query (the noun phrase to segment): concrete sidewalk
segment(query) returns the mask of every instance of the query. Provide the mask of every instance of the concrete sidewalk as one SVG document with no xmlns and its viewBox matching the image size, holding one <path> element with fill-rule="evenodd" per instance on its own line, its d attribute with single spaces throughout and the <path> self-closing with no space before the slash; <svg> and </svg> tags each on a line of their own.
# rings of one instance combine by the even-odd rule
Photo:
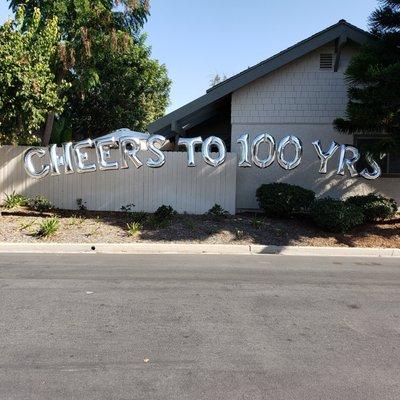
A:
<svg viewBox="0 0 400 400">
<path fill-rule="evenodd" d="M 77 254 L 85 253 L 88 254 L 148 254 L 210 254 L 241 255 L 258 254 L 304 256 L 326 256 L 379 257 L 400 257 L 400 249 L 331 247 L 315 247 L 259 245 L 228 245 L 192 244 L 170 243 L 134 243 L 130 244 L 122 243 L 97 243 L 93 244 L 61 243 L 0 243 L 0 253 L 36 253 L 49 254 L 53 253 L 60 254 L 66 253 Z"/>
</svg>

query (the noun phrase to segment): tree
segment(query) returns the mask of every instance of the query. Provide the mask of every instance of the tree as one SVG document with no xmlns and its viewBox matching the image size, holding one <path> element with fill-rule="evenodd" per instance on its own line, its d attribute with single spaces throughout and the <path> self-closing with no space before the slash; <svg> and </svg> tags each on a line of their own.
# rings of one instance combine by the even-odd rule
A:
<svg viewBox="0 0 400 400">
<path fill-rule="evenodd" d="M 61 34 L 58 57 L 52 68 L 58 83 L 64 79 L 72 85 L 65 94 L 68 100 L 64 113 L 57 115 L 50 113 L 44 128 L 44 144 L 48 143 L 51 133 L 59 135 L 60 125 L 66 132 L 73 132 L 73 137 L 77 138 L 89 135 L 93 137 L 99 136 L 111 127 L 128 127 L 132 129 L 143 129 L 150 121 L 164 114 L 168 101 L 170 82 L 164 67 L 150 58 L 150 50 L 144 43 L 145 38 L 141 30 L 149 14 L 149 4 L 146 0 L 11 0 L 12 9 L 24 5 L 27 15 L 31 15 L 34 5 L 39 6 L 44 16 L 50 17 L 57 16 Z"/>
<path fill-rule="evenodd" d="M 339 131 L 354 134 L 358 133 L 374 135 L 380 134 L 380 138 L 374 149 L 370 149 L 377 153 L 400 148 L 400 0 L 380 0 L 381 6 L 373 12 L 370 18 L 371 36 L 371 41 L 362 48 L 361 52 L 352 59 L 346 73 L 350 85 L 349 90 L 349 100 L 346 119 L 335 119 L 334 124 Z"/>
<path fill-rule="evenodd" d="M 167 105 L 170 82 L 167 76 L 166 69 L 156 61 L 150 59 L 150 48 L 144 44 L 144 36 L 142 42 L 134 43 L 130 37 L 125 47 L 118 48 L 111 52 L 105 52 L 92 61 L 91 70 L 96 71 L 95 84 L 86 89 L 83 96 L 79 92 L 71 94 L 71 105 L 69 113 L 76 136 L 97 136 L 125 126 L 129 127 L 135 130 L 144 131 L 149 123 L 162 116 Z"/>
<path fill-rule="evenodd" d="M 122 31 L 127 31 L 133 36 L 137 35 L 147 20 L 149 13 L 149 0 L 43 0 L 10 0 L 10 7 L 15 13 L 22 5 L 25 9 L 27 17 L 32 17 L 34 13 L 35 8 L 40 8 L 43 20 L 57 16 L 62 34 L 62 39 L 66 41 L 72 41 L 78 38 L 75 37 L 77 27 L 85 26 L 89 29 L 88 22 L 91 20 L 100 24 L 99 29 L 106 26 Z M 96 22 L 93 18 L 96 14 L 98 18 Z"/>
<path fill-rule="evenodd" d="M 55 81 L 55 77 L 51 69 L 51 63 L 56 53 L 59 36 L 56 18 L 44 21 L 40 28 L 41 15 L 38 9 L 34 9 L 29 28 L 23 31 L 23 27 L 26 21 L 24 10 L 20 8 L 17 13 L 15 20 L 6 22 L 0 29 L 0 144 L 31 144 L 39 141 L 38 131 L 50 112 L 62 112 L 64 101 L 58 90 L 66 88 L 65 82 L 60 82 L 58 86 Z"/>
</svg>

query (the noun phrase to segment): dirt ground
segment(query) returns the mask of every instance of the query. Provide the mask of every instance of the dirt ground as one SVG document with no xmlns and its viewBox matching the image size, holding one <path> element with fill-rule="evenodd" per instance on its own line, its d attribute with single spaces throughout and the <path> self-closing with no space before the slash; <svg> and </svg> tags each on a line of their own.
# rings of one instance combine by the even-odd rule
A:
<svg viewBox="0 0 400 400">
<path fill-rule="evenodd" d="M 171 242 L 221 244 L 259 244 L 282 245 L 318 246 L 371 247 L 394 248 L 400 248 L 400 218 L 375 224 L 368 224 L 361 226 L 346 234 L 332 234 L 322 231 L 315 227 L 308 220 L 277 220 L 265 218 L 260 215 L 255 216 L 259 222 L 255 225 L 254 214 L 230 216 L 222 220 L 217 220 L 208 216 L 176 215 L 168 228 L 156 229 L 144 226 L 143 230 L 130 237 L 126 226 L 130 221 L 129 214 L 121 212 L 117 213 L 78 211 L 58 211 L 42 214 L 22 209 L 16 210 L 2 210 L 0 218 L 0 241 L 7 242 L 35 242 L 106 243 Z M 60 227 L 55 234 L 47 238 L 39 238 L 35 235 L 41 222 L 52 216 L 57 216 L 60 221 Z"/>
</svg>

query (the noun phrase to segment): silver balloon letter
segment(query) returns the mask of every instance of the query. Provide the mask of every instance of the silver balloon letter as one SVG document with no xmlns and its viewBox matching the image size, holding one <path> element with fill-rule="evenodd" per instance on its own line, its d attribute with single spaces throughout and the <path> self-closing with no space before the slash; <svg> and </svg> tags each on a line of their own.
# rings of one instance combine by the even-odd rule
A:
<svg viewBox="0 0 400 400">
<path fill-rule="evenodd" d="M 24 166 L 26 171 L 29 176 L 35 179 L 40 179 L 45 177 L 49 174 L 50 170 L 50 165 L 45 164 L 41 167 L 40 171 L 36 171 L 36 170 L 31 159 L 35 156 L 41 158 L 45 156 L 46 152 L 44 149 L 38 148 L 31 148 L 26 151 L 24 155 Z"/>
<path fill-rule="evenodd" d="M 208 164 L 212 166 L 217 167 L 224 163 L 226 156 L 226 147 L 224 142 L 220 138 L 213 136 L 211 136 L 204 141 L 202 147 L 202 154 L 204 161 Z M 212 158 L 211 153 L 211 147 L 215 145 L 218 149 L 218 158 Z"/>
<path fill-rule="evenodd" d="M 188 156 L 188 167 L 195 167 L 195 162 L 194 158 L 195 154 L 195 146 L 203 143 L 202 138 L 200 137 L 197 137 L 193 138 L 179 138 L 178 144 L 179 146 L 181 145 L 186 147 Z"/>
<path fill-rule="evenodd" d="M 101 139 L 96 142 L 96 153 L 100 171 L 113 170 L 117 170 L 119 166 L 117 161 L 108 161 L 111 157 L 111 152 L 109 148 L 116 145 L 116 141 L 114 137 L 106 139 Z"/>
<path fill-rule="evenodd" d="M 160 135 L 152 135 L 147 141 L 148 150 L 152 153 L 157 156 L 157 160 L 154 160 L 150 158 L 146 163 L 148 167 L 153 168 L 158 168 L 162 167 L 165 163 L 165 156 L 161 150 L 154 145 L 157 143 L 162 147 L 166 143 L 166 138 Z"/>
<path fill-rule="evenodd" d="M 73 146 L 72 142 L 67 142 L 62 145 L 63 149 L 64 159 L 64 173 L 68 175 L 74 173 L 73 161 L 72 156 L 72 146 Z"/>
<path fill-rule="evenodd" d="M 137 154 L 141 148 L 141 141 L 139 138 L 131 136 L 124 136 L 126 137 L 121 137 L 119 141 L 120 145 L 121 159 L 121 169 L 125 169 L 129 168 L 127 160 L 131 160 L 131 161 L 138 170 L 143 164 L 137 156 Z"/>
<path fill-rule="evenodd" d="M 57 155 L 57 144 L 54 144 L 49 147 L 50 158 L 51 164 L 51 174 L 52 176 L 56 176 L 60 175 L 60 166 L 64 166 L 64 156 L 62 155 Z"/>
<path fill-rule="evenodd" d="M 262 169 L 266 168 L 271 165 L 274 161 L 276 156 L 276 146 L 274 138 L 270 134 L 264 133 L 266 134 L 261 134 L 257 136 L 254 140 L 252 144 L 252 160 L 254 164 L 258 167 Z M 259 151 L 259 148 L 262 143 L 266 143 L 269 147 L 268 157 L 265 159 L 260 159 L 258 155 Z"/>
<path fill-rule="evenodd" d="M 328 173 L 327 172 L 327 168 L 328 160 L 333 157 L 333 156 L 340 146 L 339 144 L 334 141 L 333 140 L 328 150 L 325 153 L 322 149 L 320 140 L 317 140 L 312 143 L 314 147 L 321 162 L 320 166 L 319 173 L 324 174 Z"/>
<path fill-rule="evenodd" d="M 339 164 L 337 172 L 338 175 L 343 175 L 345 174 L 345 170 L 346 166 L 349 171 L 351 177 L 355 177 L 359 175 L 355 167 L 355 164 L 359 161 L 360 157 L 360 153 L 359 153 L 358 149 L 352 146 L 345 145 L 341 145 L 340 150 L 340 157 Z M 352 157 L 347 159 L 346 154 L 348 151 L 352 153 Z"/>
<path fill-rule="evenodd" d="M 62 147 L 63 151 L 62 155 L 57 155 L 57 146 L 58 145 L 54 144 L 49 147 L 50 158 L 51 164 L 51 175 L 56 176 L 60 175 L 60 167 L 64 165 L 64 173 L 69 174 L 74 173 L 74 170 L 72 160 L 71 152 L 72 142 L 63 143 Z"/>
<path fill-rule="evenodd" d="M 300 163 L 302 158 L 302 154 L 303 148 L 300 139 L 295 136 L 291 135 L 287 136 L 281 140 L 278 146 L 278 162 L 281 167 L 286 170 L 291 170 L 297 167 Z M 284 156 L 285 148 L 289 145 L 293 145 L 295 149 L 295 158 L 291 161 L 287 161 Z"/>
<path fill-rule="evenodd" d="M 249 134 L 243 134 L 238 138 L 237 143 L 241 146 L 240 157 L 238 164 L 238 167 L 241 167 L 246 168 L 251 167 L 251 163 L 249 157 Z"/>
<path fill-rule="evenodd" d="M 73 147 L 74 153 L 76 158 L 77 168 L 77 172 L 80 173 L 94 172 L 97 168 L 95 164 L 94 163 L 90 164 L 85 164 L 85 161 L 87 161 L 89 157 L 87 152 L 81 152 L 81 149 L 85 148 L 89 148 L 93 147 L 93 142 L 91 139 L 87 139 L 76 143 Z"/>
<path fill-rule="evenodd" d="M 366 167 L 360 174 L 362 177 L 368 180 L 373 180 L 377 179 L 382 175 L 382 171 L 381 168 L 378 163 L 374 160 L 372 155 L 371 153 L 367 153 L 365 157 L 366 160 L 369 165 L 374 169 L 370 173 Z"/>
</svg>

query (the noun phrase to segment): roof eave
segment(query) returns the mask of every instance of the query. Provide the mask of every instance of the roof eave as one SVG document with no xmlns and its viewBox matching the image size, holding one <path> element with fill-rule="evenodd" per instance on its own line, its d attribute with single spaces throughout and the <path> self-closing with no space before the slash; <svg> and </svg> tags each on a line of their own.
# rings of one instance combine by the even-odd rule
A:
<svg viewBox="0 0 400 400">
<path fill-rule="evenodd" d="M 186 116 L 226 96 L 256 80 L 264 76 L 329 43 L 344 35 L 349 39 L 357 43 L 362 44 L 368 41 L 370 35 L 366 32 L 344 21 L 340 22 L 287 49 L 268 59 L 230 78 L 209 90 L 206 94 L 150 124 L 148 128 L 150 133 L 154 133 L 163 129 Z"/>
</svg>

